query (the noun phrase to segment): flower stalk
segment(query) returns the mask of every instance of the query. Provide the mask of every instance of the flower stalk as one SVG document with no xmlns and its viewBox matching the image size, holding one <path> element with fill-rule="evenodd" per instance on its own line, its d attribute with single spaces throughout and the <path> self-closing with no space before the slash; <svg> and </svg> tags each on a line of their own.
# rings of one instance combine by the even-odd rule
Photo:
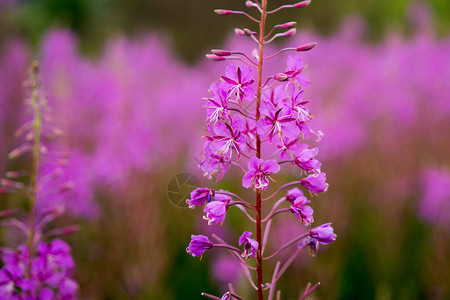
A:
<svg viewBox="0 0 450 300">
<path fill-rule="evenodd" d="M 277 214 L 291 212 L 305 227 L 314 222 L 313 208 L 308 205 L 311 201 L 306 198 L 299 187 L 307 189 L 311 195 L 327 191 L 326 175 L 321 170 L 321 163 L 316 157 L 319 148 L 310 149 L 308 145 L 300 143 L 312 136 L 320 137 L 323 133 L 313 131 L 308 123 L 313 117 L 306 106 L 310 102 L 304 99 L 304 88 L 310 84 L 307 76 L 301 72 L 306 68 L 301 58 L 289 56 L 287 60 L 287 70 L 263 78 L 264 60 L 289 51 L 301 52 L 311 50 L 316 43 L 310 43 L 299 47 L 282 49 L 271 56 L 264 57 L 264 46 L 279 37 L 290 37 L 296 33 L 295 22 L 288 22 L 276 25 L 266 34 L 268 0 L 259 1 L 246 1 L 246 7 L 256 7 L 260 13 L 260 19 L 250 18 L 257 23 L 258 29 L 254 31 L 246 28 L 234 30 L 238 36 L 249 37 L 258 45 L 251 53 L 256 62 L 247 55 L 239 51 L 216 49 L 206 56 L 213 61 L 235 60 L 239 56 L 245 57 L 244 66 L 228 65 L 220 83 L 214 82 L 210 87 L 211 98 L 206 98 L 207 128 L 209 135 L 205 136 L 202 159 L 199 166 L 207 177 L 221 179 L 229 167 L 236 166 L 243 172 L 242 187 L 249 189 L 253 188 L 254 193 L 253 200 L 222 190 L 215 191 L 200 187 L 191 193 L 191 199 L 186 200 L 190 207 L 204 205 L 205 218 L 209 225 L 224 223 L 228 209 L 241 209 L 247 218 L 254 223 L 256 233 L 253 240 L 251 231 L 245 231 L 238 240 L 239 248 L 232 245 L 215 236 L 220 244 L 212 244 L 206 236 L 193 236 L 187 252 L 193 256 L 200 256 L 207 250 L 214 248 L 223 248 L 237 258 L 250 283 L 256 290 L 258 300 L 263 300 L 267 289 L 270 300 L 282 298 L 280 292 L 275 293 L 276 283 L 298 255 L 305 248 L 313 252 L 317 252 L 319 244 L 327 244 L 333 241 L 336 237 L 329 223 L 298 235 L 274 251 L 270 256 L 262 257 L 269 241 L 270 229 Z M 271 183 L 276 183 L 275 175 L 286 165 L 298 166 L 300 176 L 307 174 L 306 178 L 281 185 L 273 194 L 263 198 L 263 194 Z M 270 284 L 263 279 L 264 270 L 269 266 L 266 261 L 296 244 L 297 248 L 285 263 L 277 262 Z M 289 187 L 293 187 L 275 201 L 266 217 L 262 217 L 263 207 L 284 189 Z M 285 8 L 299 8 L 307 5 L 311 2 L 308 0 L 290 5 L 284 5 L 272 11 L 272 13 Z M 241 14 L 249 16 L 243 12 L 222 9 L 215 12 L 221 15 Z M 262 147 L 268 143 L 273 144 L 279 149 L 270 155 L 266 153 L 269 147 Z M 231 289 L 223 295 L 221 300 L 234 298 L 239 299 Z M 212 299 L 219 298 L 209 294 L 202 294 Z M 275 29 L 287 30 L 282 33 L 275 33 Z M 240 161 L 247 160 L 247 169 Z M 255 285 L 251 273 L 257 276 Z M 246 260 L 253 260 L 254 264 L 247 264 Z"/>
</svg>

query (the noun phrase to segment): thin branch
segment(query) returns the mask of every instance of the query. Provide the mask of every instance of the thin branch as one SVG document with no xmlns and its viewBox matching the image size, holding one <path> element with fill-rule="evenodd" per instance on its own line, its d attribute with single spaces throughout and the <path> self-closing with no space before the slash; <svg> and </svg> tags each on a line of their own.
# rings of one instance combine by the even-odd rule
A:
<svg viewBox="0 0 450 300">
<path fill-rule="evenodd" d="M 235 206 L 238 208 L 243 212 L 244 212 L 245 215 L 254 223 L 256 223 L 256 220 L 251 216 L 250 215 L 246 210 L 246 209 L 240 206 Z"/>
<path fill-rule="evenodd" d="M 261 221 L 263 223 L 267 222 L 269 220 L 274 216 L 280 213 L 286 212 L 291 210 L 289 209 L 291 208 L 284 208 L 280 209 L 270 213 L 266 218 Z"/>
<path fill-rule="evenodd" d="M 308 283 L 308 284 L 307 289 L 306 287 L 304 294 L 299 300 L 303 300 L 311 294 L 320 284 L 320 282 L 318 282 L 310 289 L 308 289 L 308 287 L 312 284 Z"/>
<path fill-rule="evenodd" d="M 283 266 L 280 271 L 276 279 L 277 281 L 280 278 L 290 265 L 294 260 L 296 257 L 305 246 L 306 244 L 298 248 L 289 258 Z"/>
<path fill-rule="evenodd" d="M 264 230 L 263 244 L 262 246 L 261 255 L 263 255 L 266 247 L 270 230 L 271 229 L 272 219 L 270 219 L 267 223 Z"/>
<path fill-rule="evenodd" d="M 263 199 L 262 200 L 262 201 L 266 201 L 277 195 L 281 190 L 294 185 L 301 184 L 301 181 L 294 181 L 283 185 L 279 188 L 271 195 Z"/>
<path fill-rule="evenodd" d="M 306 237 L 309 234 L 307 233 L 300 235 L 292 239 L 286 243 L 279 249 L 271 255 L 267 257 L 264 257 L 263 260 L 267 260 L 275 256 L 282 251 L 298 241 L 299 240 Z"/>
<path fill-rule="evenodd" d="M 251 16 L 244 12 L 240 11 L 233 11 L 233 14 L 239 14 L 243 15 L 247 17 L 253 21 L 259 24 L 260 22 L 261 21 L 257 20 Z"/>
<path fill-rule="evenodd" d="M 205 293 L 201 293 L 201 295 L 207 298 L 212 299 L 221 300 L 221 298 Z"/>
<path fill-rule="evenodd" d="M 273 274 L 272 279 L 270 286 L 270 290 L 268 298 L 268 300 L 273 300 L 273 298 L 275 290 L 276 283 L 276 279 L 280 265 L 280 264 L 279 260 L 276 264 Z"/>
</svg>

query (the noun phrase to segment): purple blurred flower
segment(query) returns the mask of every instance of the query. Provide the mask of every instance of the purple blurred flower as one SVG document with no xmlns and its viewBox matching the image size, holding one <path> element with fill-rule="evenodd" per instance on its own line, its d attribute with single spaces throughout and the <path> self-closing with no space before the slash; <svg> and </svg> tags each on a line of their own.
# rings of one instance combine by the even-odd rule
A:
<svg viewBox="0 0 450 300">
<path fill-rule="evenodd" d="M 335 241 L 337 236 L 333 231 L 333 227 L 331 227 L 331 223 L 325 223 L 327 224 L 323 224 L 318 227 L 314 228 L 309 231 L 309 236 L 313 239 L 317 240 L 319 243 L 324 244 L 329 244 Z"/>
<path fill-rule="evenodd" d="M 421 216 L 428 221 L 442 226 L 447 228 L 450 223 L 450 171 L 431 168 L 426 170 L 422 173 L 421 180 L 423 195 L 420 204 L 420 212 Z"/>
<path fill-rule="evenodd" d="M 256 252 L 258 249 L 259 245 L 257 241 L 249 237 L 253 234 L 250 232 L 245 232 L 240 236 L 239 241 L 239 245 L 240 247 L 243 243 L 244 245 L 244 250 L 241 256 L 247 259 L 250 257 L 254 257 L 256 256 Z"/>
<path fill-rule="evenodd" d="M 305 205 L 311 202 L 304 196 L 299 196 L 290 207 L 291 212 L 295 214 L 298 219 L 301 220 L 304 225 L 310 225 L 313 221 L 314 223 L 313 214 L 313 209 L 309 206 Z"/>
<path fill-rule="evenodd" d="M 210 90 L 213 95 L 213 98 L 209 98 L 206 105 L 207 111 L 207 121 L 215 123 L 219 120 L 225 120 L 229 118 L 229 115 L 227 107 L 227 94 L 226 90 L 222 89 L 218 83 L 214 83 L 210 85 Z"/>
<path fill-rule="evenodd" d="M 304 196 L 303 192 L 298 188 L 296 186 L 295 188 L 288 190 L 286 194 L 286 200 L 290 201 L 293 204 L 295 200 L 299 197 Z"/>
<path fill-rule="evenodd" d="M 205 207 L 205 214 L 206 214 L 203 218 L 208 221 L 208 225 L 211 225 L 212 223 L 221 224 L 224 220 L 226 216 L 226 213 L 229 207 L 229 203 L 232 199 L 228 196 L 224 195 L 218 195 L 215 197 L 216 201 L 209 202 Z"/>
<path fill-rule="evenodd" d="M 191 199 L 186 200 L 186 202 L 189 206 L 189 208 L 195 208 L 193 207 L 198 206 L 202 205 L 207 202 L 211 202 L 212 200 L 212 196 L 214 196 L 214 190 L 207 188 L 197 188 L 192 192 L 190 193 Z"/>
<path fill-rule="evenodd" d="M 326 181 L 326 174 L 324 173 L 321 173 L 317 174 L 312 174 L 307 177 L 303 179 L 301 179 L 301 184 L 308 189 L 313 193 L 318 193 L 326 191 L 328 187 L 328 184 L 324 181 Z"/>
<path fill-rule="evenodd" d="M 191 241 L 189 244 L 188 248 L 186 249 L 187 253 L 192 255 L 193 257 L 202 256 L 204 252 L 208 249 L 210 249 L 213 247 L 213 243 L 206 236 L 202 235 L 191 235 Z"/>
<path fill-rule="evenodd" d="M 298 155 L 295 159 L 295 162 L 299 167 L 308 172 L 313 172 L 317 174 L 320 173 L 321 164 L 318 160 L 314 158 L 318 153 L 318 147 L 311 149 L 303 149 Z"/>
<path fill-rule="evenodd" d="M 256 157 L 252 157 L 248 163 L 248 170 L 244 176 L 242 182 L 243 187 L 250 188 L 253 184 L 256 189 L 261 188 L 265 191 L 269 183 L 268 178 L 270 178 L 270 173 L 279 173 L 280 167 L 274 159 L 265 161 Z"/>
</svg>

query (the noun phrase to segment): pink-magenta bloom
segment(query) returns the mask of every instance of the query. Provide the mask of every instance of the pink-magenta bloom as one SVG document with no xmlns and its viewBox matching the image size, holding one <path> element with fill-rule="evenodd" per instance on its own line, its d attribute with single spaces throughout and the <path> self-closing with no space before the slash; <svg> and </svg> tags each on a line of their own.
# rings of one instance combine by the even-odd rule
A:
<svg viewBox="0 0 450 300">
<path fill-rule="evenodd" d="M 214 125 L 214 134 L 211 132 L 212 137 L 206 137 L 211 140 L 210 146 L 212 151 L 228 160 L 231 160 L 233 149 L 238 155 L 239 160 L 242 151 L 246 146 L 246 140 L 244 135 L 239 131 L 244 127 L 239 118 L 233 118 L 231 124 L 219 122 Z"/>
<path fill-rule="evenodd" d="M 265 101 L 262 106 L 264 107 L 263 112 L 266 115 L 257 122 L 257 132 L 262 136 L 268 137 L 270 142 L 271 142 L 274 135 L 279 134 L 279 139 L 281 142 L 283 137 L 284 137 L 290 140 L 297 138 L 300 133 L 300 131 L 292 115 L 290 108 L 286 106 L 278 109 L 270 102 Z"/>
<path fill-rule="evenodd" d="M 219 120 L 225 120 L 229 118 L 229 113 L 227 107 L 227 91 L 221 87 L 218 83 L 214 83 L 210 85 L 210 90 L 213 95 L 213 98 L 209 98 L 206 105 L 207 115 L 207 121 L 215 123 Z"/>
<path fill-rule="evenodd" d="M 321 173 L 317 174 L 312 174 L 307 177 L 303 179 L 301 179 L 301 184 L 308 189 L 313 193 L 318 193 L 326 191 L 328 187 L 328 184 L 324 181 L 326 181 L 326 174 L 324 173 Z"/>
<path fill-rule="evenodd" d="M 295 214 L 298 219 L 301 220 L 304 225 L 310 225 L 313 221 L 314 223 L 313 214 L 313 210 L 310 206 L 304 205 L 310 203 L 310 201 L 306 199 L 307 198 L 303 196 L 299 196 L 290 207 L 291 212 Z"/>
<path fill-rule="evenodd" d="M 218 174 L 217 180 L 221 179 L 227 170 L 227 168 L 230 163 L 230 161 L 226 159 L 222 156 L 215 153 L 211 148 L 211 142 L 207 141 L 204 145 L 203 150 L 204 148 L 203 159 L 198 165 L 202 170 L 204 172 L 204 176 L 208 178 L 208 179 L 212 179 L 214 175 Z"/>
<path fill-rule="evenodd" d="M 193 208 L 196 206 L 202 205 L 207 202 L 211 202 L 212 201 L 212 197 L 214 194 L 214 190 L 206 188 L 197 188 L 192 192 L 190 193 L 191 199 L 186 200 L 186 202 L 189 206 L 189 208 Z"/>
<path fill-rule="evenodd" d="M 277 173 L 280 171 L 280 167 L 276 161 L 272 159 L 265 161 L 256 157 L 250 159 L 248 166 L 248 170 L 244 176 L 242 182 L 243 187 L 248 188 L 254 185 L 256 189 L 263 188 L 261 189 L 266 190 L 269 182 L 268 178 L 270 178 L 270 173 Z"/>
<path fill-rule="evenodd" d="M 289 56 L 287 59 L 287 70 L 285 73 L 292 81 L 293 82 L 302 86 L 309 86 L 310 82 L 308 78 L 305 74 L 302 73 L 305 67 L 303 60 L 300 56 L 296 55 L 297 56 Z"/>
<path fill-rule="evenodd" d="M 308 147 L 308 145 L 304 144 L 298 144 L 299 137 L 292 140 L 288 140 L 287 138 L 283 138 L 283 140 L 281 144 L 277 144 L 277 148 L 279 148 L 279 156 L 280 160 L 289 160 L 294 158 L 297 153 L 299 153 L 304 149 Z"/>
<path fill-rule="evenodd" d="M 333 227 L 331 227 L 331 223 L 328 223 L 321 225 L 318 227 L 314 228 L 309 231 L 309 236 L 313 239 L 317 240 L 319 243 L 324 244 L 329 244 L 335 241 L 337 236 L 333 231 Z"/>
<path fill-rule="evenodd" d="M 285 197 L 286 197 L 286 200 L 290 201 L 293 205 L 294 203 L 294 201 L 299 197 L 305 196 L 304 195 L 303 193 L 299 188 L 295 187 L 295 188 L 288 190 Z"/>
<path fill-rule="evenodd" d="M 257 241 L 249 237 L 253 234 L 250 232 L 245 232 L 240 236 L 239 241 L 239 245 L 240 247 L 243 243 L 244 245 L 244 251 L 241 256 L 247 259 L 249 258 L 247 257 L 254 257 L 256 256 L 256 252 L 258 249 L 259 245 Z"/>
<path fill-rule="evenodd" d="M 207 249 L 211 249 L 213 247 L 213 243 L 206 236 L 202 235 L 191 235 L 191 242 L 190 242 L 188 247 L 186 250 L 188 254 L 190 254 L 194 257 L 201 256 Z"/>
<path fill-rule="evenodd" d="M 223 195 L 219 195 L 219 194 L 215 196 L 216 201 L 209 202 L 205 207 L 205 214 L 206 214 L 203 218 L 208 221 L 208 225 L 211 225 L 212 223 L 221 224 L 225 219 L 227 210 L 228 210 L 231 199 L 229 196 Z"/>
<path fill-rule="evenodd" d="M 225 76 L 220 76 L 224 81 L 224 86 L 227 91 L 229 95 L 235 95 L 238 102 L 241 102 L 243 99 L 249 101 L 253 100 L 256 94 L 255 90 L 253 87 L 254 78 L 253 70 L 248 66 L 244 66 L 242 69 L 233 65 L 229 65 L 225 71 Z"/>
<path fill-rule="evenodd" d="M 314 158 L 318 153 L 318 147 L 311 149 L 303 149 L 298 155 L 295 159 L 295 162 L 299 167 L 308 172 L 313 172 L 317 174 L 320 173 L 321 164 L 318 160 Z"/>
<path fill-rule="evenodd" d="M 296 119 L 299 123 L 303 122 L 305 123 L 311 120 L 312 119 L 312 115 L 309 110 L 304 106 L 310 102 L 308 101 L 303 100 L 304 93 L 304 89 L 298 92 L 294 86 L 292 86 L 291 89 L 291 97 L 290 102 L 291 102 L 290 106 L 295 113 L 294 114 L 294 115 Z"/>
</svg>

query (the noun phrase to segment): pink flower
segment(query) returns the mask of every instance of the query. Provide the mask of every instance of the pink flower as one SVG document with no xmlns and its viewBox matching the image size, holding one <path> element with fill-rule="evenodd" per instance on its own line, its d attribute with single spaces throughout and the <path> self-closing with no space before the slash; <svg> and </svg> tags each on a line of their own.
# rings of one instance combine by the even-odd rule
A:
<svg viewBox="0 0 450 300">
<path fill-rule="evenodd" d="M 253 76 L 254 76 L 253 71 L 249 66 L 244 66 L 242 69 L 233 65 L 229 65 L 225 71 L 225 76 L 220 76 L 224 81 L 224 85 L 225 89 L 228 89 L 228 95 L 235 95 L 238 102 L 241 102 L 243 99 L 248 101 L 252 101 L 256 94 L 255 90 L 252 85 L 254 81 Z"/>
<path fill-rule="evenodd" d="M 248 170 L 244 176 L 242 182 L 243 187 L 248 188 L 254 185 L 256 189 L 262 188 L 265 191 L 269 183 L 268 178 L 270 178 L 269 173 L 278 173 L 280 170 L 280 166 L 273 159 L 265 161 L 256 157 L 252 157 L 248 164 Z"/>
<path fill-rule="evenodd" d="M 213 201 L 209 203 L 205 206 L 205 214 L 204 219 L 208 221 L 208 225 L 211 225 L 212 223 L 221 224 L 225 219 L 227 210 L 228 210 L 231 199 L 229 196 L 223 195 L 215 195 L 216 201 Z"/>
<path fill-rule="evenodd" d="M 258 250 L 259 244 L 256 240 L 249 238 L 253 234 L 250 232 L 245 232 L 240 236 L 239 241 L 239 245 L 240 247 L 243 243 L 244 245 L 244 251 L 241 256 L 247 259 L 249 258 L 247 257 L 255 257 L 256 255 L 256 251 Z"/>
<path fill-rule="evenodd" d="M 291 212 L 295 214 L 298 219 L 301 220 L 304 225 L 310 225 L 313 221 L 314 223 L 313 214 L 313 210 L 310 206 L 304 205 L 310 203 L 310 201 L 306 199 L 307 198 L 303 196 L 299 196 L 290 207 Z"/>
<path fill-rule="evenodd" d="M 328 187 L 328 184 L 324 181 L 326 181 L 326 174 L 324 173 L 320 173 L 318 174 L 313 174 L 303 179 L 301 179 L 301 184 L 308 189 L 313 193 L 318 193 L 326 191 Z"/>
</svg>

